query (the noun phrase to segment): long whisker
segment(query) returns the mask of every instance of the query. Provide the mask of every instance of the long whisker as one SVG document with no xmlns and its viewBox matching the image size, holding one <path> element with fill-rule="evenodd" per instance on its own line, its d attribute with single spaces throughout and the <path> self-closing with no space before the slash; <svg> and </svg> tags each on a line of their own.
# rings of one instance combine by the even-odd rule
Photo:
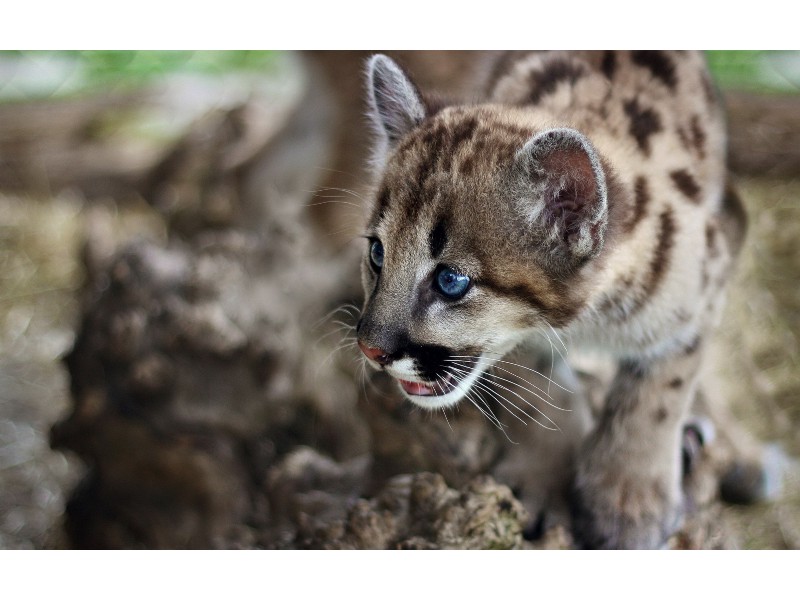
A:
<svg viewBox="0 0 800 600">
<path fill-rule="evenodd" d="M 483 374 L 495 379 L 503 381 L 516 386 L 532 394 L 538 398 L 543 402 L 552 408 L 566 412 L 571 412 L 571 409 L 560 407 L 550 402 L 535 391 L 524 385 L 509 379 L 487 371 Z M 523 382 L 532 386 L 543 393 L 546 393 L 540 388 L 517 374 L 496 365 L 490 368 L 503 371 L 519 379 Z M 464 367 L 470 366 L 458 361 L 445 359 L 446 361 Z M 548 393 L 546 396 L 552 400 Z"/>
<path fill-rule="evenodd" d="M 337 325 L 344 327 L 351 328 L 355 329 L 354 328 L 356 327 L 352 324 L 346 323 L 340 320 L 336 320 L 331 322 L 334 324 Z"/>
<path fill-rule="evenodd" d="M 524 378 L 520 375 L 498 365 L 496 360 L 495 363 L 489 365 L 489 369 L 502 371 L 510 375 L 531 386 L 536 390 L 551 400 L 553 400 L 549 393 L 531 381 Z M 459 361 L 455 359 L 445 359 L 446 362 L 458 363 Z M 542 400 L 546 402 L 546 400 L 537 394 L 533 390 L 529 390 Z M 567 410 L 553 405 L 554 408 L 558 408 L 561 410 Z M 470 366 L 469 364 L 465 364 L 462 366 Z M 546 380 L 547 376 L 542 375 Z"/>
<path fill-rule="evenodd" d="M 554 430 L 560 430 L 557 424 L 546 414 L 543 411 L 516 392 L 495 381 L 491 381 L 485 378 L 485 376 L 490 374 L 484 372 L 479 375 L 478 380 L 474 383 L 481 384 L 485 389 L 488 384 L 504 390 L 522 400 L 524 403 L 537 412 L 546 420 L 553 425 Z M 501 394 L 498 394 L 503 401 L 508 402 L 518 410 L 546 429 L 553 429 L 546 426 L 532 416 L 528 414 L 510 400 Z M 481 382 L 482 378 L 486 383 Z M 494 393 L 498 393 L 495 389 Z"/>
<path fill-rule="evenodd" d="M 444 407 L 441 408 L 444 417 L 450 430 L 453 431 L 452 427 L 449 422 L 449 420 L 446 414 Z"/>
<path fill-rule="evenodd" d="M 527 422 L 511 410 L 506 404 L 509 404 L 530 419 L 535 421 L 535 418 L 528 414 L 523 410 L 519 409 L 516 405 L 504 398 L 496 392 L 492 390 L 486 385 L 479 381 L 475 381 L 473 385 L 480 388 L 491 396 L 497 400 L 498 404 L 508 412 L 512 416 L 523 424 L 527 426 Z"/>
<path fill-rule="evenodd" d="M 383 399 L 387 398 L 386 393 L 378 387 L 368 375 L 368 367 L 366 359 L 363 354 L 359 352 L 356 359 L 361 361 L 361 381 L 363 394 L 365 399 L 369 397 L 367 394 L 367 386 L 378 396 Z"/>
<path fill-rule="evenodd" d="M 518 367 L 520 368 L 534 373 L 545 379 L 551 379 L 542 373 L 534 369 L 512 362 L 495 358 L 483 356 L 482 359 L 496 363 L 500 363 Z M 564 387 L 554 380 L 551 380 L 554 385 L 566 392 L 573 393 L 572 391 Z M 454 355 L 450 358 L 464 358 L 474 360 L 475 356 L 462 356 Z M 488 351 L 484 351 L 484 354 L 496 354 L 499 356 L 505 356 L 501 354 Z"/>
<path fill-rule="evenodd" d="M 350 195 L 358 199 L 363 201 L 364 199 L 362 196 L 353 190 L 345 188 L 331 187 L 322 187 L 315 190 L 307 190 L 308 193 L 316 193 L 330 191 L 336 191 L 345 193 Z"/>
<path fill-rule="evenodd" d="M 553 399 L 549 393 L 531 381 L 524 378 L 520 375 L 502 367 L 497 365 L 497 362 L 494 364 L 489 365 L 489 368 L 495 370 L 502 371 L 512 376 L 529 385 L 534 389 L 543 394 L 552 401 Z M 464 363 L 456 359 L 445 359 L 445 362 L 450 362 L 457 363 L 461 362 L 462 366 L 469 367 L 469 363 Z M 531 390 L 529 390 L 542 400 L 546 402 L 546 400 Z M 554 405 L 554 408 L 561 408 Z"/>
<path fill-rule="evenodd" d="M 506 398 L 492 390 L 485 384 L 480 381 L 484 374 L 482 373 L 473 385 L 479 386 L 497 399 L 506 410 L 524 424 L 528 424 L 505 405 L 509 404 L 524 415 L 544 428 L 550 430 L 560 430 L 556 424 L 544 413 L 537 407 L 526 400 L 519 394 L 500 384 L 492 381 L 492 383 L 517 397 L 541 415 L 546 420 L 554 426 L 548 427 L 516 405 L 510 399 Z M 452 367 L 450 367 L 463 374 L 468 372 Z"/>
<path fill-rule="evenodd" d="M 501 422 L 499 418 L 496 416 L 481 392 L 474 386 L 465 391 L 465 398 L 478 409 L 480 413 L 496 426 L 495 427 L 501 431 L 508 442 L 517 446 L 518 443 L 511 439 L 507 431 L 508 426 Z M 460 390 L 463 380 L 459 380 L 458 374 L 452 370 L 449 374 L 457 381 L 457 384 Z M 471 393 L 478 397 L 476 401 L 471 397 Z M 483 409 L 477 404 L 478 400 L 483 405 Z"/>
<path fill-rule="evenodd" d="M 471 390 L 462 388 L 463 380 L 459 378 L 458 374 L 445 369 L 445 372 L 452 376 L 456 383 L 456 387 L 465 393 L 465 397 L 491 422 L 498 428 L 504 431 L 506 426 L 497 418 L 481 395 L 475 392 L 479 397 L 481 402 L 484 406 L 485 410 L 480 407 L 470 396 L 470 394 L 474 389 Z"/>
<path fill-rule="evenodd" d="M 362 387 L 364 401 L 368 400 L 368 395 L 366 389 L 366 385 L 367 375 L 366 370 L 367 366 L 366 359 L 362 354 L 360 357 L 361 361 L 360 376 Z"/>
<path fill-rule="evenodd" d="M 332 358 L 337 352 L 356 346 L 357 340 L 353 337 L 347 336 L 334 348 L 330 351 L 326 357 L 320 364 L 318 368 L 318 371 L 324 367 Z"/>
<path fill-rule="evenodd" d="M 470 402 L 474 406 L 498 429 L 502 432 L 507 441 L 512 444 L 518 445 L 518 443 L 511 439 L 507 431 L 508 426 L 502 423 L 494 414 L 488 406 L 488 404 L 482 394 L 477 389 L 473 387 L 465 396 Z M 486 407 L 490 414 L 488 416 L 469 395 L 473 393 L 479 398 L 481 403 Z"/>
<path fill-rule="evenodd" d="M 569 352 L 564 342 L 556 330 L 549 323 L 547 324 L 549 328 L 561 345 L 564 350 L 564 354 L 568 354 Z M 564 355 L 562 355 L 561 355 L 563 360 L 564 359 Z"/>
<path fill-rule="evenodd" d="M 498 429 L 502 431 L 507 440 L 513 443 L 517 443 L 512 441 L 506 431 L 508 426 L 500 421 L 498 417 L 494 413 L 489 406 L 486 400 L 483 396 L 475 387 L 469 390 L 465 396 L 474 407 Z M 474 393 L 478 399 L 474 399 L 469 395 Z M 478 401 L 482 404 L 484 408 L 478 405 Z"/>
<path fill-rule="evenodd" d="M 447 424 L 450 430 L 453 431 L 452 426 L 451 426 L 444 407 L 442 407 L 441 410 Z M 437 375 L 438 386 L 439 385 L 441 389 L 445 389 L 443 387 L 444 383 L 444 379 L 441 375 Z"/>
<path fill-rule="evenodd" d="M 358 307 L 350 303 L 346 303 L 331 310 L 313 324 L 311 329 L 315 329 L 339 312 L 344 312 L 352 317 L 354 311 L 356 316 L 360 315 L 361 311 Z"/>
<path fill-rule="evenodd" d="M 357 176 L 352 173 L 347 171 L 346 171 L 330 168 L 328 167 L 316 166 L 315 169 L 326 171 L 343 174 L 344 175 L 355 178 Z M 324 189 L 326 188 L 321 188 Z"/>
<path fill-rule="evenodd" d="M 554 357 L 554 348 L 551 338 L 545 333 L 543 332 L 550 346 L 551 354 L 551 358 L 550 371 L 549 378 L 547 384 L 547 392 L 548 396 L 549 396 L 555 360 Z"/>
<path fill-rule="evenodd" d="M 493 390 L 487 385 L 481 381 L 484 375 L 482 372 L 473 384 L 473 386 L 479 387 L 489 394 L 489 395 L 497 400 L 504 409 L 509 410 L 504 404 L 504 402 L 510 402 L 509 400 L 504 398 L 498 394 L 496 390 Z M 450 371 L 464 375 L 468 375 L 469 371 L 456 367 L 451 365 L 449 369 L 445 367 L 445 371 Z M 532 419 L 534 418 L 517 407 L 512 402 L 512 405 L 525 415 Z M 520 419 L 517 415 L 512 412 L 511 414 L 520 421 L 527 425 L 524 420 Z"/>
<path fill-rule="evenodd" d="M 334 334 L 339 334 L 343 331 L 350 331 L 354 330 L 354 327 L 349 325 L 344 325 L 337 328 L 329 332 L 324 334 L 316 340 L 316 344 L 318 345 L 324 340 Z"/>
<path fill-rule="evenodd" d="M 340 235 L 345 233 L 350 234 L 348 239 L 346 241 L 347 244 L 349 244 L 360 240 L 363 236 L 357 235 L 352 235 L 353 229 L 351 225 L 347 225 L 347 226 L 332 230 L 325 234 L 325 237 L 331 237 Z"/>
<path fill-rule="evenodd" d="M 341 204 L 351 206 L 361 210 L 364 208 L 355 203 L 342 200 L 340 200 L 341 196 L 319 196 L 317 197 L 322 198 L 326 200 L 306 204 L 305 207 L 315 207 L 330 204 Z"/>
</svg>

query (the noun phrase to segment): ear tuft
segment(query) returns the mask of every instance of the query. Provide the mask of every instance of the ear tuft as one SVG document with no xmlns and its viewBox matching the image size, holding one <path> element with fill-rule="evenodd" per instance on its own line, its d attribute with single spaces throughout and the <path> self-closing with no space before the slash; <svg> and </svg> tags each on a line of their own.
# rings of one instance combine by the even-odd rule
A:
<svg viewBox="0 0 800 600">
<path fill-rule="evenodd" d="M 532 225 L 544 233 L 552 254 L 560 255 L 571 267 L 596 255 L 602 248 L 608 219 L 607 193 L 605 175 L 597 153 L 590 141 L 578 131 L 566 127 L 543 132 L 530 139 L 517 154 L 517 162 L 520 167 L 524 183 L 523 209 Z"/>
<path fill-rule="evenodd" d="M 383 154 L 396 144 L 402 137 L 425 118 L 426 110 L 419 91 L 400 66 L 387 56 L 379 54 L 369 58 L 367 65 L 367 81 L 369 110 L 370 116 L 379 135 L 379 146 L 376 150 L 377 154 Z"/>
</svg>

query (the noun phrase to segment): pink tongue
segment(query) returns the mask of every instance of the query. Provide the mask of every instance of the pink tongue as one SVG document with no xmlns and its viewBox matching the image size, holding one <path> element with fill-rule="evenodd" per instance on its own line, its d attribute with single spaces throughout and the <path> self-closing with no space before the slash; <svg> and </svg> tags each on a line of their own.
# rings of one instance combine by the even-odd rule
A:
<svg viewBox="0 0 800 600">
<path fill-rule="evenodd" d="M 431 386 L 421 383 L 402 380 L 398 380 L 405 392 L 411 395 L 419 395 L 421 396 L 434 395 L 434 392 Z"/>
</svg>

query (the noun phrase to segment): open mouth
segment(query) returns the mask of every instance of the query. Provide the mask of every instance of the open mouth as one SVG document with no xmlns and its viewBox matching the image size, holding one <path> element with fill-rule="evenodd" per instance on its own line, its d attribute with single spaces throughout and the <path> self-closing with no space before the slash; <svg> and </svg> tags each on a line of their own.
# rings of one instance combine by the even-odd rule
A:
<svg viewBox="0 0 800 600">
<path fill-rule="evenodd" d="M 445 372 L 437 376 L 435 381 L 415 381 L 405 380 L 398 378 L 397 380 L 404 392 L 409 396 L 421 397 L 422 396 L 446 396 L 459 389 L 463 390 L 468 389 L 469 385 L 461 387 L 471 376 L 478 361 L 478 358 L 466 358 L 456 363 L 454 363 L 450 369 L 445 369 Z"/>
<path fill-rule="evenodd" d="M 451 373 L 439 378 L 435 383 L 416 382 L 398 379 L 399 384 L 407 394 L 415 396 L 440 396 L 448 394 L 456 388 L 458 384 Z"/>
</svg>

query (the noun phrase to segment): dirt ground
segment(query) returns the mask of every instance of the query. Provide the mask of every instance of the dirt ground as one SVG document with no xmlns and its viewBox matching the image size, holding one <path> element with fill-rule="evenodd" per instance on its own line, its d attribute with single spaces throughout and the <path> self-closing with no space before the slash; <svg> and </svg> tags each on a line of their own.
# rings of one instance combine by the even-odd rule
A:
<svg viewBox="0 0 800 600">
<path fill-rule="evenodd" d="M 112 232 L 117 242 L 142 236 L 164 241 L 164 223 L 151 207 L 141 202 L 118 203 L 86 200 L 79 195 L 64 192 L 57 195 L 0 194 L 0 549 L 63 547 L 61 522 L 65 501 L 85 469 L 74 457 L 49 449 L 49 428 L 63 416 L 69 405 L 69 380 L 61 359 L 73 344 L 78 315 L 78 295 L 84 275 L 80 255 L 87 228 L 100 227 Z M 800 229 L 800 181 L 750 177 L 737 182 L 750 217 L 750 229 L 720 331 L 713 348 L 713 369 L 719 376 L 720 393 L 729 398 L 739 419 L 759 438 L 775 445 L 775 455 L 785 462 L 785 486 L 778 501 L 753 507 L 721 506 L 716 516 L 727 524 L 740 548 L 800 548 L 800 476 L 796 461 L 800 455 Z"/>
</svg>

